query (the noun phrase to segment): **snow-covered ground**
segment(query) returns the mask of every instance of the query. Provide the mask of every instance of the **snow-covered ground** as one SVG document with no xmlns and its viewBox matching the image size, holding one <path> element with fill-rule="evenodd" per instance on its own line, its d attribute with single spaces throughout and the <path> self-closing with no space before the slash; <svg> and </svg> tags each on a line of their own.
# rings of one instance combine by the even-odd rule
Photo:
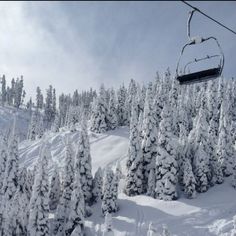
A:
<svg viewBox="0 0 236 236">
<path fill-rule="evenodd" d="M 221 185 L 210 188 L 208 192 L 197 195 L 196 199 L 191 200 L 187 199 L 181 194 L 179 200 L 167 202 L 158 200 L 145 196 L 128 197 L 121 192 L 125 181 L 122 179 L 120 184 L 119 203 L 120 210 L 113 217 L 113 224 L 115 235 L 128 235 L 145 236 L 149 222 L 152 222 L 155 227 L 161 232 L 162 225 L 166 223 L 171 235 L 230 235 L 230 232 L 233 227 L 232 220 L 233 216 L 236 215 L 236 191 L 230 185 L 230 180 L 228 179 Z M 104 168 L 108 165 L 115 165 L 118 160 L 121 162 L 122 169 L 125 175 L 125 161 L 127 156 L 128 144 L 128 130 L 125 126 L 118 129 L 102 134 L 89 133 L 90 138 L 93 174 L 99 166 Z M 55 134 L 50 132 L 46 135 L 44 139 L 31 142 L 29 141 L 24 141 L 19 145 L 21 165 L 32 166 L 36 162 L 41 144 L 44 140 L 50 143 L 52 155 L 52 160 L 57 163 L 60 168 L 63 168 L 64 150 L 64 142 L 67 135 L 76 148 L 79 132 L 71 133 L 66 130 L 60 132 Z M 100 202 L 93 207 L 93 215 L 85 220 L 88 229 L 92 224 L 104 224 L 104 219 L 101 215 Z"/>
<path fill-rule="evenodd" d="M 1 134 L 3 134 L 8 133 L 11 129 L 14 122 L 14 116 L 16 119 L 16 132 L 21 140 L 24 140 L 27 136 L 28 127 L 30 120 L 30 114 L 28 111 L 21 109 L 17 109 L 13 107 L 6 106 L 4 107 L 0 106 L 0 126 Z"/>
</svg>

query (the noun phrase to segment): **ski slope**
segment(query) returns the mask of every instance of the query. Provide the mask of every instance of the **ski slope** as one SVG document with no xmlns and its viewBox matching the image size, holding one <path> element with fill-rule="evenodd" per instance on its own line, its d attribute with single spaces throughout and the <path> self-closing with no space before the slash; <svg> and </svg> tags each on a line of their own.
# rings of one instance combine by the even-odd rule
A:
<svg viewBox="0 0 236 236">
<path fill-rule="evenodd" d="M 124 179 L 122 179 L 119 188 L 119 204 L 120 210 L 113 217 L 113 224 L 115 235 L 119 236 L 128 235 L 145 236 L 147 231 L 148 225 L 151 221 L 160 233 L 162 230 L 162 225 L 166 224 L 171 234 L 180 236 L 195 235 L 231 235 L 231 231 L 233 227 L 233 216 L 236 215 L 236 190 L 230 186 L 230 179 L 228 179 L 221 185 L 217 185 L 212 188 L 210 188 L 208 192 L 197 195 L 196 199 L 190 200 L 181 195 L 177 201 L 166 202 L 161 200 L 157 200 L 146 196 L 127 197 L 122 191 L 124 184 Z M 128 148 L 128 130 L 125 126 L 116 130 L 108 132 L 104 134 L 97 134 L 89 132 L 91 146 L 92 166 L 93 175 L 98 167 L 115 166 L 116 162 L 120 161 L 123 173 L 125 175 L 125 164 Z M 37 160 L 40 148 L 43 142 L 47 142 L 50 144 L 52 156 L 50 163 L 50 169 L 55 162 L 62 171 L 63 169 L 64 158 L 65 150 L 65 139 L 68 137 L 76 149 L 79 132 L 70 133 L 67 129 L 62 130 L 58 133 L 47 132 L 43 139 L 34 141 L 24 141 L 20 143 L 19 152 L 20 150 L 20 160 L 21 166 L 33 167 Z M 95 235 L 90 230 L 91 226 L 99 224 L 103 227 L 104 219 L 101 215 L 101 203 L 97 203 L 93 208 L 93 215 L 86 219 L 86 227 L 87 235 Z"/>
</svg>

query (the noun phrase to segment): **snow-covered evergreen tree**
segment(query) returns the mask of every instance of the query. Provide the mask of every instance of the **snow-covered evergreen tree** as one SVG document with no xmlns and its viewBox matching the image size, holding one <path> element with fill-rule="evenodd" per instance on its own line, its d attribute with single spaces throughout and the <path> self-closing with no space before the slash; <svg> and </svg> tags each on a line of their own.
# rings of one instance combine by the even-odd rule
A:
<svg viewBox="0 0 236 236">
<path fill-rule="evenodd" d="M 32 170 L 28 169 L 27 172 L 27 174 L 26 183 L 28 187 L 27 188 L 30 192 L 30 196 L 32 193 L 32 192 L 35 176 L 36 170 Z"/>
<path fill-rule="evenodd" d="M 149 173 L 151 169 L 155 168 L 155 158 L 157 151 L 157 131 L 156 122 L 154 119 L 152 89 L 152 84 L 149 84 L 146 94 L 143 119 L 142 145 L 143 165 L 143 171 L 144 175 L 143 178 L 143 182 L 144 192 L 148 191 L 147 190 L 147 186 Z"/>
<path fill-rule="evenodd" d="M 52 117 L 53 115 L 52 120 L 56 119 L 55 118 L 56 112 L 57 111 L 56 106 L 56 91 L 54 87 L 53 91 L 52 100 L 52 110 L 53 114 Z"/>
<path fill-rule="evenodd" d="M 32 99 L 30 96 L 30 100 L 27 102 L 26 107 L 27 109 L 31 114 L 33 105 Z"/>
<path fill-rule="evenodd" d="M 129 140 L 128 159 L 126 164 L 127 170 L 126 183 L 124 191 L 126 194 L 130 196 L 137 195 L 141 194 L 143 191 L 143 168 L 142 155 L 140 146 L 140 140 L 138 118 L 137 110 L 138 108 L 136 102 L 136 100 L 134 100 L 132 106 L 132 110 L 130 124 L 130 135 Z"/>
<path fill-rule="evenodd" d="M 2 137 L 0 144 L 0 194 L 1 196 L 1 192 L 3 185 L 4 178 L 5 176 L 5 172 L 7 160 L 8 153 L 7 150 L 7 145 L 6 140 Z"/>
<path fill-rule="evenodd" d="M 63 187 L 62 185 L 63 192 L 59 202 L 55 216 L 55 223 L 54 234 L 57 235 L 64 235 L 65 229 L 65 227 L 68 221 L 70 212 L 70 205 L 73 188 L 74 172 L 74 156 L 71 144 L 69 140 L 68 141 L 67 139 L 66 144 L 65 165 Z"/>
<path fill-rule="evenodd" d="M 117 201 L 118 197 L 119 186 L 120 178 L 119 172 L 115 171 L 117 172 L 114 172 L 114 177 L 112 183 L 112 198 L 115 205 L 116 210 L 117 212 L 119 208 L 118 205 Z"/>
<path fill-rule="evenodd" d="M 18 187 L 19 177 L 19 161 L 18 142 L 17 137 L 15 134 L 15 123 L 16 121 L 14 117 L 14 122 L 9 144 L 8 149 L 8 156 L 4 175 L 4 179 L 1 194 L 0 219 L 0 227 L 2 223 L 2 225 L 3 233 L 5 229 L 5 224 L 9 217 L 9 213 L 12 208 L 13 200 L 13 198 L 15 194 Z"/>
<path fill-rule="evenodd" d="M 33 112 L 31 116 L 31 118 L 29 126 L 27 138 L 30 140 L 35 140 L 37 135 L 37 133 L 38 129 L 37 131 L 38 122 L 37 113 L 35 112 Z"/>
<path fill-rule="evenodd" d="M 124 84 L 118 89 L 117 94 L 117 98 L 118 102 L 117 106 L 118 122 L 120 126 L 123 126 L 128 124 L 128 111 L 126 109 L 125 103 L 127 95 L 127 91 L 124 85 Z"/>
<path fill-rule="evenodd" d="M 56 112 L 55 118 L 52 126 L 52 131 L 55 132 L 59 132 L 60 124 L 60 117 L 58 113 Z"/>
<path fill-rule="evenodd" d="M 98 96 L 96 99 L 97 100 L 96 102 L 92 112 L 91 119 L 91 128 L 90 126 L 91 131 L 99 133 L 102 133 L 108 130 L 108 110 L 106 100 L 106 94 L 104 86 L 102 85 L 100 88 L 99 98 Z"/>
<path fill-rule="evenodd" d="M 208 137 L 209 145 L 209 150 L 210 166 L 212 174 L 212 184 L 216 184 L 214 183 L 220 184 L 222 183 L 224 179 L 223 176 L 223 172 L 221 166 L 221 164 L 216 152 L 217 148 L 218 130 L 218 126 L 216 110 L 217 109 L 213 110 L 211 115 L 211 119 L 209 123 Z"/>
<path fill-rule="evenodd" d="M 78 170 L 75 176 L 75 177 L 72 195 L 71 197 L 70 208 L 69 218 L 67 223 L 66 226 L 65 235 L 68 236 L 79 226 L 82 234 L 84 227 L 85 205 L 83 191 L 82 192 L 81 186 L 80 179 L 81 181 L 80 175 Z"/>
<path fill-rule="evenodd" d="M 9 214 L 9 218 L 7 220 L 5 227 L 6 228 L 9 235 L 27 235 L 27 229 L 29 217 L 29 206 L 31 194 L 30 189 L 29 191 L 26 179 L 27 181 L 27 171 L 24 167 L 19 175 L 18 187 L 15 194 L 13 198 L 13 202 L 12 207 L 8 213 Z M 5 233 L 7 236 L 6 232 Z"/>
<path fill-rule="evenodd" d="M 209 187 L 207 175 L 209 171 L 209 169 L 206 161 L 208 157 L 207 156 L 206 152 L 204 150 L 202 143 L 200 142 L 198 146 L 198 148 L 196 152 L 194 162 L 195 160 L 195 167 L 194 172 L 197 184 L 197 188 L 196 188 L 198 192 L 205 192 L 207 191 Z"/>
<path fill-rule="evenodd" d="M 49 126 L 50 128 L 50 125 L 54 118 L 53 101 L 53 89 L 51 85 L 50 85 L 46 92 L 47 92 L 46 96 L 44 112 L 45 116 L 45 120 L 48 128 Z"/>
<path fill-rule="evenodd" d="M 102 196 L 103 179 L 103 173 L 101 167 L 99 167 L 97 171 L 96 171 L 93 179 L 92 190 L 92 200 L 93 198 L 92 202 L 96 202 L 100 200 L 101 200 Z"/>
<path fill-rule="evenodd" d="M 7 100 L 7 96 L 6 83 L 5 75 L 3 75 L 1 79 L 2 88 L 1 89 L 1 100 L 2 106 L 4 106 Z"/>
<path fill-rule="evenodd" d="M 108 127 L 111 131 L 112 130 L 116 129 L 118 125 L 118 119 L 116 107 L 117 107 L 117 103 L 115 95 L 115 91 L 112 89 L 110 93 L 110 98 L 108 110 L 108 122 L 109 120 Z"/>
<path fill-rule="evenodd" d="M 43 107 L 43 95 L 39 86 L 38 88 L 37 86 L 36 91 L 36 108 L 38 109 L 42 109 Z"/>
<path fill-rule="evenodd" d="M 228 176 L 232 174 L 232 137 L 230 133 L 230 124 L 228 119 L 229 117 L 227 114 L 228 109 L 227 108 L 227 104 L 224 102 L 223 102 L 221 107 L 220 122 L 219 129 L 219 133 L 217 147 L 217 156 L 219 161 L 220 161 L 223 173 L 226 176 Z"/>
<path fill-rule="evenodd" d="M 92 170 L 91 161 L 90 146 L 88 134 L 87 129 L 87 123 L 84 116 L 82 120 L 81 128 L 80 133 L 78 144 L 78 149 L 76 155 L 76 168 L 78 168 L 80 172 L 81 183 L 81 187 L 84 194 L 84 197 L 86 204 L 90 205 L 91 201 L 92 193 Z"/>
<path fill-rule="evenodd" d="M 205 98 L 203 97 L 201 101 L 201 105 L 199 109 L 198 115 L 194 129 L 190 131 L 189 138 L 190 142 L 193 146 L 194 158 L 193 165 L 194 163 L 193 170 L 198 185 L 197 190 L 201 192 L 203 191 L 207 191 L 211 182 L 212 182 L 212 178 L 213 174 L 210 167 L 210 154 L 209 156 L 210 151 L 208 141 L 209 141 L 208 136 L 208 125 L 206 117 L 206 111 L 205 107 L 206 103 L 205 102 Z M 201 178 L 206 178 L 201 176 L 206 174 L 207 179 L 205 184 L 205 180 L 201 182 Z M 203 186 L 202 187 L 199 185 L 203 184 Z M 201 147 L 198 146 L 201 144 Z M 195 173 L 200 172 L 197 174 Z M 196 165 L 201 165 L 199 166 Z"/>
<path fill-rule="evenodd" d="M 156 176 L 155 169 L 151 169 L 149 173 L 148 181 L 147 194 L 148 196 L 155 197 L 156 180 Z"/>
<path fill-rule="evenodd" d="M 114 180 L 115 176 L 113 172 L 109 167 L 106 171 L 105 176 L 104 184 L 103 189 L 102 210 L 103 215 L 106 215 L 106 213 L 110 213 L 115 212 L 118 210 L 117 199 L 114 199 L 114 192 L 113 194 L 114 188 Z"/>
<path fill-rule="evenodd" d="M 162 120 L 160 124 L 159 132 L 158 137 L 158 144 L 156 160 L 156 198 L 167 200 L 172 200 L 177 199 L 177 193 L 176 189 L 177 181 L 177 167 L 178 169 L 177 163 L 175 159 L 175 147 L 172 140 L 173 136 L 172 134 L 171 119 L 170 109 L 167 103 L 161 112 Z"/>
<path fill-rule="evenodd" d="M 37 138 L 42 138 L 44 134 L 44 124 L 43 117 L 39 112 L 38 116 L 37 131 Z"/>
<path fill-rule="evenodd" d="M 183 178 L 184 192 L 188 199 L 189 198 L 195 198 L 196 194 L 196 181 L 193 173 L 191 164 L 188 158 L 185 158 L 184 162 L 183 163 Z"/>
<path fill-rule="evenodd" d="M 56 209 L 60 199 L 61 193 L 61 187 L 60 178 L 57 166 L 54 166 L 53 174 L 52 175 L 50 184 L 49 197 L 49 204 L 50 210 L 54 210 Z"/>
<path fill-rule="evenodd" d="M 67 114 L 67 120 L 66 122 L 68 127 L 69 127 L 71 132 L 75 132 L 76 130 L 76 124 L 79 123 L 79 122 L 81 118 L 81 112 L 79 107 L 70 106 Z"/>
<path fill-rule="evenodd" d="M 46 144 L 41 150 L 39 162 L 37 168 L 37 172 L 34 183 L 33 188 L 32 196 L 30 202 L 30 211 L 28 229 L 28 234 L 34 236 L 45 236 L 50 235 L 49 226 L 49 221 L 48 217 L 49 213 L 49 190 L 48 167 L 48 160 L 50 155 L 48 146 Z"/>
</svg>

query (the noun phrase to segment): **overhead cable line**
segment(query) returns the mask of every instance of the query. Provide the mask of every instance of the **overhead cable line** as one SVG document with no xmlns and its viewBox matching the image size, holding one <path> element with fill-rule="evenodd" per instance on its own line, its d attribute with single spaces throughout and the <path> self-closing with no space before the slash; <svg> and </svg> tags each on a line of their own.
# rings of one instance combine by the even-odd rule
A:
<svg viewBox="0 0 236 236">
<path fill-rule="evenodd" d="M 223 27 L 231 32 L 236 35 L 236 32 L 223 24 L 216 20 L 200 10 L 200 9 L 197 8 L 185 1 L 182 1 L 182 2 L 190 7 L 196 11 L 200 13 L 209 19 L 213 21 L 219 25 Z"/>
</svg>

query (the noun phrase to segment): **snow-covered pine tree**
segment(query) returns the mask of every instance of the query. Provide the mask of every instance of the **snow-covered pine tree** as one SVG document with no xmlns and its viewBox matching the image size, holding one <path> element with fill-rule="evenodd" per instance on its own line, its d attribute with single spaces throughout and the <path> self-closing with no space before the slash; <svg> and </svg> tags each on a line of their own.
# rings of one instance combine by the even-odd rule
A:
<svg viewBox="0 0 236 236">
<path fill-rule="evenodd" d="M 220 162 L 216 154 L 218 134 L 218 126 L 216 110 L 215 108 L 212 112 L 211 117 L 211 119 L 209 123 L 208 136 L 209 146 L 209 150 L 210 166 L 212 173 L 212 179 L 211 183 L 214 184 L 219 184 L 223 183 L 224 179 L 223 177 L 223 173 Z"/>
<path fill-rule="evenodd" d="M 38 88 L 37 86 L 36 91 L 36 108 L 38 109 L 42 109 L 43 107 L 43 95 L 39 86 Z"/>
<path fill-rule="evenodd" d="M 36 170 L 37 169 L 33 170 L 28 169 L 27 172 L 27 174 L 26 183 L 28 187 L 27 188 L 29 191 L 31 196 L 32 193 L 32 190 L 34 182 L 35 174 Z"/>
<path fill-rule="evenodd" d="M 143 189 L 145 193 L 147 190 L 147 186 L 149 173 L 152 168 L 155 168 L 155 159 L 157 151 L 157 131 L 156 122 L 154 119 L 152 91 L 152 84 L 150 83 L 147 90 L 146 94 L 144 110 L 143 121 L 142 144 L 143 166 Z"/>
<path fill-rule="evenodd" d="M 1 89 L 1 100 L 2 106 L 4 106 L 7 100 L 7 96 L 6 83 L 5 75 L 3 75 L 1 79 L 2 88 Z"/>
<path fill-rule="evenodd" d="M 35 112 L 33 112 L 31 116 L 30 124 L 29 125 L 27 138 L 30 140 L 35 140 L 37 135 L 37 133 L 38 129 L 37 131 L 38 122 L 37 113 Z"/>
<path fill-rule="evenodd" d="M 73 188 L 72 197 L 71 195 L 70 209 L 68 221 L 65 227 L 66 227 L 65 234 L 67 236 L 71 235 L 74 230 L 78 227 L 79 227 L 81 231 L 79 235 L 83 235 L 84 224 L 85 208 L 85 204 L 83 192 L 81 188 L 81 186 L 80 179 L 81 181 L 80 175 L 78 170 L 77 169 L 75 176 L 75 178 Z"/>
<path fill-rule="evenodd" d="M 115 171 L 114 173 L 114 177 L 112 183 L 112 197 L 114 204 L 115 202 L 115 208 L 117 212 L 119 208 L 118 205 L 117 201 L 118 197 L 119 185 L 120 177 L 119 172 Z"/>
<path fill-rule="evenodd" d="M 177 181 L 177 167 L 178 169 L 177 163 L 175 159 L 175 147 L 172 140 L 173 136 L 172 134 L 171 119 L 170 109 L 167 103 L 163 109 L 161 114 L 162 118 L 160 125 L 158 137 L 158 144 L 156 160 L 156 198 L 166 200 L 173 200 L 177 199 L 177 193 L 176 189 Z"/>
<path fill-rule="evenodd" d="M 95 173 L 93 180 L 92 197 L 92 202 L 96 202 L 100 200 L 101 200 L 102 196 L 103 179 L 103 173 L 101 167 L 99 167 L 97 171 Z"/>
<path fill-rule="evenodd" d="M 143 170 L 142 155 L 140 146 L 140 137 L 139 130 L 138 113 L 137 115 L 138 109 L 137 104 L 135 99 L 134 98 L 132 106 L 132 110 L 130 124 L 130 135 L 129 140 L 128 159 L 126 164 L 127 170 L 126 183 L 124 191 L 128 196 L 138 195 L 142 193 L 143 191 Z"/>
<path fill-rule="evenodd" d="M 79 122 L 81 118 L 81 112 L 79 107 L 75 107 L 71 105 L 69 108 L 67 116 L 67 122 L 66 120 L 67 125 L 70 129 L 71 132 L 75 132 L 76 130 L 76 124 L 79 123 Z"/>
<path fill-rule="evenodd" d="M 8 148 L 8 156 L 4 175 L 4 179 L 1 193 L 0 220 L 0 229 L 5 230 L 5 223 L 8 219 L 10 210 L 12 209 L 13 199 L 14 196 L 16 192 L 18 186 L 19 176 L 19 160 L 18 143 L 18 139 L 16 135 L 15 134 L 15 123 L 16 121 L 14 117 L 14 122 Z"/>
<path fill-rule="evenodd" d="M 75 165 L 76 170 L 78 168 L 80 172 L 81 183 L 81 187 L 84 194 L 85 203 L 88 205 L 92 204 L 91 203 L 92 191 L 92 170 L 91 161 L 90 146 L 87 128 L 87 122 L 85 118 L 84 116 L 82 119 L 80 134 L 78 142 L 78 147 L 76 155 L 76 161 Z"/>
<path fill-rule="evenodd" d="M 4 178 L 5 176 L 5 172 L 7 160 L 8 153 L 7 152 L 7 145 L 6 141 L 3 136 L 0 142 L 0 194 L 1 196 L 1 192 L 3 185 Z"/>
<path fill-rule="evenodd" d="M 134 99 L 138 99 L 136 98 L 137 94 L 137 87 L 136 83 L 134 79 L 131 79 L 129 85 L 127 93 L 127 95 L 125 103 L 125 109 L 127 112 L 127 122 L 128 120 L 127 126 L 130 120 L 132 109 L 132 104 Z"/>
<path fill-rule="evenodd" d="M 60 124 L 60 117 L 57 111 L 55 117 L 52 127 L 52 131 L 55 132 L 59 132 Z"/>
<path fill-rule="evenodd" d="M 54 121 L 57 109 L 56 108 L 56 92 L 55 88 L 53 88 L 52 103 L 52 113 L 53 111 L 52 120 Z"/>
<path fill-rule="evenodd" d="M 7 229 L 8 235 L 27 235 L 27 228 L 29 216 L 29 206 L 31 194 L 27 184 L 27 172 L 26 168 L 23 168 L 20 173 L 19 176 L 18 186 L 15 194 L 13 198 L 13 203 L 12 208 L 11 208 L 9 213 L 9 217 L 6 223 L 5 229 Z M 6 232 L 5 233 L 7 236 Z"/>
<path fill-rule="evenodd" d="M 207 100 L 207 110 L 209 111 L 207 117 L 208 124 L 210 121 L 213 117 L 214 113 L 217 113 L 218 110 L 217 105 L 217 85 L 216 81 L 209 81 L 207 85 L 208 85 L 207 90 L 207 96 L 206 94 Z"/>
<path fill-rule="evenodd" d="M 117 201 L 117 199 L 114 199 L 114 193 L 113 195 L 114 187 L 114 179 L 115 177 L 113 171 L 109 168 L 106 169 L 104 184 L 103 189 L 102 210 L 103 215 L 106 215 L 106 213 L 110 213 L 115 212 L 118 210 Z"/>
<path fill-rule="evenodd" d="M 192 170 L 192 166 L 189 159 L 187 158 L 185 158 L 183 164 L 183 180 L 184 192 L 188 199 L 189 198 L 195 198 L 196 194 L 196 181 Z"/>
<path fill-rule="evenodd" d="M 93 109 L 91 117 L 91 128 L 90 126 L 91 131 L 98 133 L 102 133 L 108 130 L 108 110 L 106 101 L 105 96 L 106 98 L 106 94 L 105 89 L 103 84 L 100 88 L 100 92 L 98 97 L 96 98 L 97 102 L 94 104 L 97 105 L 93 107 Z"/>
<path fill-rule="evenodd" d="M 17 78 L 16 82 L 15 80 L 14 93 L 13 92 L 14 99 L 14 106 L 17 108 L 19 108 L 21 104 L 22 100 L 23 90 L 23 76 L 21 76 L 21 79 Z"/>
<path fill-rule="evenodd" d="M 127 95 L 127 91 L 124 85 L 124 84 L 118 89 L 117 94 L 117 98 L 118 102 L 117 106 L 118 122 L 120 126 L 124 126 L 128 124 L 128 112 L 125 105 Z"/>
<path fill-rule="evenodd" d="M 156 176 L 155 169 L 151 169 L 149 173 L 148 181 L 147 194 L 147 195 L 153 197 L 154 199 L 155 195 L 156 181 Z"/>
<path fill-rule="evenodd" d="M 33 104 L 31 96 L 30 98 L 26 105 L 27 110 L 31 113 L 32 113 L 32 110 Z"/>
<path fill-rule="evenodd" d="M 55 164 L 54 168 L 53 173 L 51 178 L 49 194 L 49 206 L 50 210 L 54 210 L 56 209 L 60 199 L 61 195 L 61 187 L 60 178 L 58 170 L 58 168 Z"/>
<path fill-rule="evenodd" d="M 48 160 L 50 155 L 48 145 L 45 145 L 41 150 L 40 155 L 39 164 L 38 162 L 37 171 L 33 187 L 32 196 L 30 202 L 30 211 L 28 229 L 28 234 L 34 236 L 48 236 L 50 235 L 49 226 L 49 221 L 48 217 L 49 213 L 49 190 L 48 167 Z"/>
<path fill-rule="evenodd" d="M 37 138 L 42 138 L 44 134 L 44 125 L 43 116 L 39 113 L 38 114 L 37 130 Z"/>
<path fill-rule="evenodd" d="M 190 144 L 191 142 L 193 145 L 194 152 L 193 171 L 198 185 L 197 190 L 201 192 L 203 191 L 207 191 L 211 182 L 212 182 L 212 172 L 210 167 L 209 152 L 210 154 L 208 135 L 208 123 L 207 123 L 205 106 L 206 106 L 204 95 L 202 95 L 203 97 L 201 100 L 201 105 L 198 112 L 198 116 L 196 120 L 196 124 L 193 130 L 192 129 L 189 135 Z M 207 183 L 205 183 L 205 180 L 201 182 L 201 176 L 203 173 L 206 174 L 207 178 Z M 201 144 L 201 148 L 199 148 L 200 142 Z M 202 182 L 203 186 L 201 188 L 201 184 Z M 196 174 L 197 172 L 200 172 L 196 175 Z M 199 167 L 196 165 L 200 165 Z M 206 184 L 207 186 L 204 185 Z"/>
<path fill-rule="evenodd" d="M 117 161 L 115 167 L 115 173 L 117 177 L 118 181 L 119 182 L 122 177 L 123 179 L 123 175 L 120 161 Z"/>
<path fill-rule="evenodd" d="M 176 79 L 173 79 L 171 87 L 171 89 L 169 97 L 170 104 L 172 112 L 172 133 L 178 137 L 179 135 L 179 131 L 178 122 L 179 124 L 178 117 L 178 111 L 177 107 L 178 105 L 178 101 L 179 87 L 178 83 Z"/>
<path fill-rule="evenodd" d="M 227 114 L 228 109 L 228 105 L 225 100 L 223 100 L 221 108 L 220 119 L 219 129 L 218 134 L 219 132 L 217 147 L 217 156 L 219 161 L 220 161 L 223 173 L 226 177 L 232 174 L 232 137 L 230 133 L 230 126 L 229 117 Z"/>
<path fill-rule="evenodd" d="M 142 109 L 139 113 L 138 122 L 138 127 L 140 140 L 142 140 L 142 134 L 143 120 L 143 112 Z"/>
<path fill-rule="evenodd" d="M 231 182 L 232 188 L 233 186 L 236 190 L 236 161 L 234 161 L 233 173 L 231 177 Z"/>
<path fill-rule="evenodd" d="M 47 90 L 46 89 L 47 95 L 46 93 L 45 107 L 44 111 L 46 124 L 47 127 L 50 127 L 51 123 L 52 122 L 54 118 L 53 103 L 53 89 L 51 84 Z"/>
<path fill-rule="evenodd" d="M 194 162 L 195 160 L 195 167 L 194 172 L 196 180 L 197 186 L 197 191 L 201 193 L 207 191 L 209 187 L 207 175 L 209 171 L 209 169 L 206 161 L 208 157 L 207 156 L 206 152 L 204 150 L 203 145 L 201 142 L 198 144 L 198 148 L 196 152 Z"/>
<path fill-rule="evenodd" d="M 116 107 L 117 107 L 117 103 L 115 95 L 115 91 L 112 89 L 110 93 L 110 97 L 108 111 L 108 122 L 109 120 L 108 127 L 111 131 L 112 130 L 116 129 L 118 125 L 118 119 Z"/>
<path fill-rule="evenodd" d="M 156 93 L 154 97 L 153 106 L 153 111 L 154 109 L 153 116 L 155 120 L 155 124 L 157 128 L 158 131 L 159 128 L 159 124 L 161 120 L 161 113 L 163 108 L 161 102 L 161 97 L 160 99 L 161 93 Z"/>
<path fill-rule="evenodd" d="M 55 216 L 55 223 L 54 234 L 59 236 L 64 234 L 65 226 L 67 224 L 69 217 L 70 209 L 70 205 L 73 188 L 74 172 L 74 156 L 72 147 L 70 142 L 67 138 L 66 143 L 65 166 L 64 172 L 64 176 L 63 187 L 62 185 L 63 192 L 59 202 Z"/>
</svg>

